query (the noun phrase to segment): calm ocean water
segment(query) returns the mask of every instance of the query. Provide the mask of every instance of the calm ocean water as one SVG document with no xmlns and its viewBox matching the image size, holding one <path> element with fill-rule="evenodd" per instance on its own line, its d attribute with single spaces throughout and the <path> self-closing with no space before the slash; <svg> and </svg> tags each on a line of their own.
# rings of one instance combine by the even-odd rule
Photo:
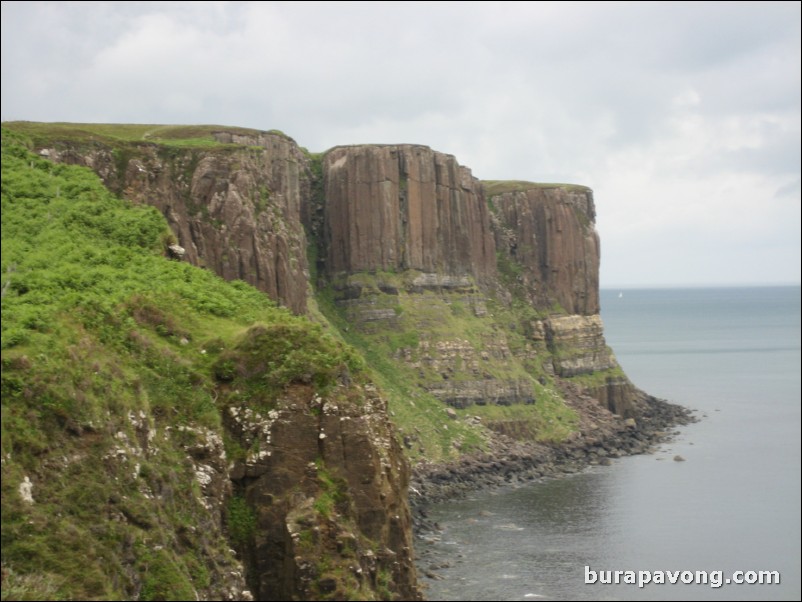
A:
<svg viewBox="0 0 802 602">
<path fill-rule="evenodd" d="M 800 600 L 800 579 L 800 287 L 761 287 L 755 288 L 602 291 L 602 311 L 607 339 L 633 382 L 650 393 L 698 410 L 703 421 L 681 429 L 681 434 L 654 454 L 616 460 L 611 467 L 595 467 L 578 475 L 516 489 L 480 493 L 471 499 L 455 501 L 433 508 L 430 516 L 446 529 L 434 550 L 438 558 L 449 558 L 453 566 L 439 571 L 444 581 L 423 579 L 430 599 L 501 600 L 553 599 L 558 600 Z M 693 570 L 722 571 L 725 579 L 735 571 L 772 570 L 781 572 L 781 585 L 645 585 L 585 585 L 584 574 L 586 564 L 593 570 Z M 687 462 L 671 460 L 679 453 Z"/>
</svg>

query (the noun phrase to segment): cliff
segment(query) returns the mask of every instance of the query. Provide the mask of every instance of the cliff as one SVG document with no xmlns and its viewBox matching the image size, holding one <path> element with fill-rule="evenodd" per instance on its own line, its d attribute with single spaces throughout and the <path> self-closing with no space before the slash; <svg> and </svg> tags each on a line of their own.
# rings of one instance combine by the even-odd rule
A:
<svg viewBox="0 0 802 602">
<path fill-rule="evenodd" d="M 261 290 L 296 313 L 306 312 L 307 280 L 306 242 L 300 216 L 302 198 L 308 196 L 307 158 L 293 141 L 282 134 L 261 132 L 247 133 L 212 132 L 213 139 L 220 144 L 204 149 L 165 146 L 145 140 L 125 143 L 100 139 L 59 142 L 57 138 L 38 151 L 55 161 L 91 167 L 101 178 L 106 186 L 132 202 L 156 206 L 165 217 L 190 263 L 210 269 L 228 280 L 241 279 Z"/>
<path fill-rule="evenodd" d="M 526 450 L 600 443 L 599 433 L 630 432 L 648 413 L 648 397 L 630 384 L 604 340 L 598 297 L 599 248 L 592 191 L 582 186 L 479 181 L 452 156 L 416 144 L 339 146 L 319 155 L 310 154 L 283 133 L 211 126 L 137 126 L 13 123 L 3 133 L 3 567 L 20 596 L 64 597 L 323 599 L 416 599 L 419 595 L 413 557 L 408 492 L 410 462 L 420 471 L 490 453 L 512 438 L 525 466 Z M 64 551 L 66 545 L 88 550 L 82 563 Z M 99 187 L 83 167 L 91 168 L 107 188 Z M 74 499 L 64 515 L 57 500 Z"/>
<path fill-rule="evenodd" d="M 26 139 L 3 130 L 2 479 L 2 547 L 3 596 L 12 599 L 418 599 L 406 489 L 410 470 L 388 415 L 385 398 L 373 384 L 361 358 L 318 325 L 275 306 L 266 295 L 241 282 L 227 283 L 210 272 L 169 257 L 170 230 L 162 215 L 151 207 L 130 205 L 114 197 L 87 168 L 54 163 L 27 151 Z M 91 148 L 84 161 L 105 156 L 105 149 Z M 63 148 L 49 155 L 63 158 L 76 150 Z M 201 157 L 198 170 L 215 161 Z"/>
<path fill-rule="evenodd" d="M 544 185 L 522 182 L 489 182 L 485 184 L 486 195 L 495 210 L 495 230 L 496 246 L 508 261 L 517 263 L 520 282 L 533 306 L 548 309 L 556 304 L 570 314 L 589 315 L 599 314 L 599 271 L 600 255 L 599 238 L 594 228 L 595 210 L 592 191 L 586 187 L 563 185 Z"/>
<path fill-rule="evenodd" d="M 582 377 L 582 386 L 613 412 L 630 417 L 642 395 L 628 383 L 604 339 L 599 309 L 598 280 L 600 255 L 592 190 L 581 186 L 536 184 L 523 182 L 479 182 L 452 157 L 422 146 L 404 145 L 341 146 L 328 151 L 322 159 L 323 195 L 306 215 L 321 216 L 305 225 L 318 244 L 317 257 L 323 285 L 332 287 L 336 306 L 375 349 L 391 334 L 416 340 L 414 345 L 384 351 L 412 368 L 407 381 L 455 408 L 492 405 L 534 404 L 554 379 Z M 493 314 L 510 312 L 513 322 L 501 323 Z M 488 313 L 488 302 L 507 306 Z M 528 308 L 524 311 L 513 309 L 517 302 Z"/>
<path fill-rule="evenodd" d="M 416 270 L 453 276 L 470 276 L 479 282 L 489 282 L 495 275 L 495 250 L 492 235 L 487 227 L 488 213 L 479 182 L 451 156 L 436 152 L 427 147 L 410 145 L 384 146 L 364 146 L 334 147 L 323 159 L 325 240 L 323 257 L 329 275 L 377 271 Z"/>
<path fill-rule="evenodd" d="M 600 254 L 599 238 L 595 228 L 595 209 L 592 190 L 574 185 L 539 184 L 520 181 L 494 181 L 485 183 L 485 193 L 493 210 L 493 226 L 500 262 L 505 272 L 507 289 L 549 314 L 542 324 L 556 375 L 566 378 L 580 377 L 577 382 L 612 412 L 627 417 L 635 416 L 645 395 L 631 384 L 620 369 L 604 338 L 599 303 L 599 276 Z"/>
</svg>

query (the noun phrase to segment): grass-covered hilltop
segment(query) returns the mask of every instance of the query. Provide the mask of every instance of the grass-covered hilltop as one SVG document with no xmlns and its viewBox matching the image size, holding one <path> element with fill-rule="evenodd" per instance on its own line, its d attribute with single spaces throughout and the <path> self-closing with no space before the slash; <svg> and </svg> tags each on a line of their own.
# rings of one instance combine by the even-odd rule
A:
<svg viewBox="0 0 802 602">
<path fill-rule="evenodd" d="M 408 482 L 416 477 L 417 504 L 449 490 L 446 481 L 472 482 L 472 475 L 497 469 L 543 473 L 542 459 L 555 462 L 566 449 L 585 462 L 604 446 L 614 454 L 642 450 L 657 403 L 630 384 L 604 342 L 598 306 L 598 241 L 592 192 L 583 186 L 478 181 L 452 157 L 415 145 L 348 145 L 313 155 L 282 133 L 216 126 L 3 123 L 2 143 L 2 599 L 417 599 Z"/>
</svg>

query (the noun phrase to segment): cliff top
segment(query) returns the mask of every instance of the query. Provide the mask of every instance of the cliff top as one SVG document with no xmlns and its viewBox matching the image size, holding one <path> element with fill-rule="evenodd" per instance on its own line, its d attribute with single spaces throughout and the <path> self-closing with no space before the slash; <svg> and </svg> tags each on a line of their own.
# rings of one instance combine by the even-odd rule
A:
<svg viewBox="0 0 802 602">
<path fill-rule="evenodd" d="M 16 121 L 3 123 L 3 127 L 7 127 L 30 137 L 35 146 L 50 143 L 55 139 L 82 142 L 100 141 L 109 143 L 120 142 L 149 142 L 171 146 L 190 147 L 212 147 L 227 146 L 216 139 L 214 134 L 220 132 L 254 136 L 265 133 L 276 134 L 288 139 L 290 137 L 278 130 L 270 130 L 266 132 L 256 129 L 232 126 L 210 125 L 114 124 L 88 123 L 42 122 Z"/>
<path fill-rule="evenodd" d="M 292 141 L 283 131 L 272 129 L 267 131 L 251 128 L 208 124 L 186 125 L 78 123 L 53 122 L 13 121 L 3 122 L 3 126 L 28 136 L 36 147 L 52 143 L 56 139 L 65 141 L 118 143 L 123 142 L 148 142 L 170 146 L 211 148 L 237 146 L 219 141 L 215 134 L 222 132 L 245 136 L 257 136 L 261 134 L 275 134 Z M 591 191 L 589 187 L 577 184 L 532 182 L 520 180 L 481 180 L 488 198 L 510 192 L 515 192 L 533 189 L 553 189 L 560 188 L 570 191 Z M 364 143 L 337 145 L 327 150 L 323 154 L 342 148 L 379 147 L 418 148 L 432 150 L 429 146 L 415 143 Z M 448 153 L 440 154 L 452 156 Z"/>
<path fill-rule="evenodd" d="M 452 154 L 433 150 L 430 146 L 422 144 L 412 143 L 357 143 L 353 144 L 343 144 L 337 145 L 325 151 L 327 153 L 338 149 L 361 148 L 365 147 L 380 148 L 405 148 L 422 149 L 430 151 L 437 152 L 442 155 L 453 157 Z"/>
<path fill-rule="evenodd" d="M 485 193 L 488 198 L 510 192 L 521 192 L 532 189 L 551 189 L 562 188 L 570 191 L 583 192 L 592 190 L 589 187 L 577 184 L 559 183 L 540 183 L 517 180 L 482 180 Z"/>
</svg>

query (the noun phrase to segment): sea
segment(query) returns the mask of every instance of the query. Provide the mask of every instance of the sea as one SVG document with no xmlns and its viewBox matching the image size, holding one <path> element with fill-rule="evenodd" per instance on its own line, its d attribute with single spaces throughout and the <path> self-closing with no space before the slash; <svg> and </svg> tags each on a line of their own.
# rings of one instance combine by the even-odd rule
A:
<svg viewBox="0 0 802 602">
<path fill-rule="evenodd" d="M 596 466 L 574 475 L 514 488 L 486 491 L 431 507 L 429 517 L 443 528 L 436 543 L 423 547 L 424 570 L 437 578 L 421 577 L 430 600 L 800 600 L 800 472 L 800 286 L 775 287 L 602 290 L 601 300 L 606 339 L 632 381 L 645 391 L 695 410 L 700 422 L 679 429 L 677 435 L 652 454 L 617 459 L 608 467 Z M 760 571 L 777 572 L 780 584 L 735 583 L 760 579 Z"/>
</svg>

